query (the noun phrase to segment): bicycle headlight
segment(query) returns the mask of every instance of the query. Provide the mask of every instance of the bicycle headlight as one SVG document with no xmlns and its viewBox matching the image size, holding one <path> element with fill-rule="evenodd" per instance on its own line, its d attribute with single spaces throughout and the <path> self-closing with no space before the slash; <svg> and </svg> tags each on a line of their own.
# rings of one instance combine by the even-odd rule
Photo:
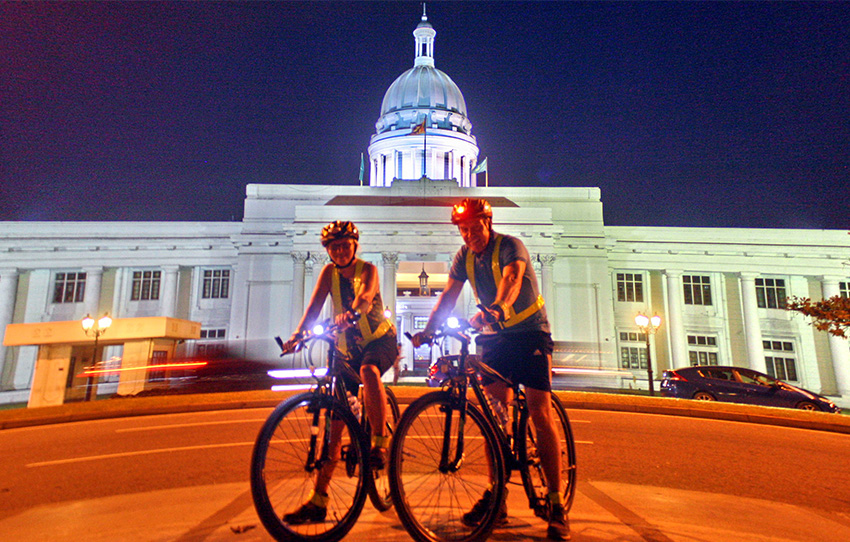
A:
<svg viewBox="0 0 850 542">
<path fill-rule="evenodd" d="M 313 326 L 312 331 L 313 334 L 318 336 L 324 334 L 325 330 L 324 328 L 321 324 L 317 324 Z"/>
<path fill-rule="evenodd" d="M 452 329 L 458 329 L 460 326 L 460 322 L 458 318 L 452 316 L 447 319 L 446 322 L 447 327 L 451 328 Z"/>
</svg>

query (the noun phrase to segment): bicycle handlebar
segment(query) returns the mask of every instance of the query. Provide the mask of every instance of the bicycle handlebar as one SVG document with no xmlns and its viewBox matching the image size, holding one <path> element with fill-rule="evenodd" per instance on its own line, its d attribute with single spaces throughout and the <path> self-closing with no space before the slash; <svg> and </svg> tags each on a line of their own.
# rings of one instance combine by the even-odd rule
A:
<svg viewBox="0 0 850 542">
<path fill-rule="evenodd" d="M 291 350 L 285 350 L 285 342 L 278 336 L 273 337 L 275 341 L 281 349 L 281 357 L 288 354 L 297 352 L 301 350 L 307 342 L 318 339 L 330 342 L 334 342 L 337 336 L 342 330 L 341 326 L 332 323 L 332 319 L 328 319 L 320 323 L 312 326 L 310 330 L 302 330 L 298 338 L 298 342 L 294 344 Z M 355 324 L 360 317 L 360 312 L 352 312 L 350 317 L 345 320 L 349 324 Z"/>
<path fill-rule="evenodd" d="M 466 320 L 455 317 L 450 317 L 429 337 L 422 344 L 432 344 L 434 340 L 443 337 L 452 337 L 464 343 L 468 344 L 471 340 L 469 334 L 472 333 L 478 333 L 478 331 Z M 405 337 L 412 342 L 413 336 L 408 332 L 404 332 Z"/>
</svg>

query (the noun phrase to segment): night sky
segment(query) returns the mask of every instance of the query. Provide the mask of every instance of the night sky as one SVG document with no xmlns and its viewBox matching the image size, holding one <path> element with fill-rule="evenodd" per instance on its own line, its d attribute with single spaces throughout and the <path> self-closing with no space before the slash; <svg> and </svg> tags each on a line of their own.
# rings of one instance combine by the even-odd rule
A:
<svg viewBox="0 0 850 542">
<path fill-rule="evenodd" d="M 429 2 L 428 18 L 436 30 L 435 64 L 460 86 L 492 186 L 600 186 L 607 225 L 811 228 L 850 229 L 850 3 L 694 2 Z M 134 3 L 126 2 L 20 3 L 0 2 L 0 220 L 241 220 L 246 183 L 357 185 L 361 152 L 366 153 L 385 91 L 398 75 L 413 66 L 413 31 L 422 15 L 419 2 Z"/>
</svg>

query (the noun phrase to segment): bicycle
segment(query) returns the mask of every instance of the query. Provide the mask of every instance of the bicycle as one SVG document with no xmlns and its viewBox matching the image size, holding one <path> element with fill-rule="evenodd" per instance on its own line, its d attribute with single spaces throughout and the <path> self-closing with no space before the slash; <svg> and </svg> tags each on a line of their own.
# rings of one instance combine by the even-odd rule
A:
<svg viewBox="0 0 850 542">
<path fill-rule="evenodd" d="M 263 425 L 253 448 L 250 475 L 252 495 L 256 511 L 266 529 L 278 541 L 333 542 L 341 539 L 350 531 L 360 514 L 367 494 L 377 510 L 385 511 L 392 507 L 388 479 L 384 471 L 372 470 L 369 465 L 370 435 L 369 423 L 364 413 L 358 417 L 351 407 L 359 402 L 348 391 L 342 375 L 346 374 L 360 385 L 360 377 L 334 347 L 340 328 L 326 322 L 303 334 L 296 351 L 315 340 L 327 342 L 327 368 L 309 368 L 306 373 L 316 380 L 311 390 L 291 397 L 277 406 Z M 327 513 L 323 521 L 295 524 L 286 523 L 283 516 L 309 500 L 318 476 L 331 476 L 322 469 L 333 471 L 335 466 L 342 466 L 331 479 L 328 489 Z M 391 437 L 399 415 L 398 403 L 391 389 L 385 386 L 387 398 L 387 426 Z M 276 336 L 276 340 L 283 349 L 283 342 Z"/>
<path fill-rule="evenodd" d="M 408 533 L 419 542 L 468 542 L 486 539 L 494 528 L 512 471 L 518 470 L 531 509 L 541 518 L 548 519 L 548 489 L 536 444 L 537 440 L 524 390 L 469 353 L 471 325 L 450 317 L 435 334 L 435 341 L 451 337 L 461 341 L 460 355 L 441 356 L 432 366 L 432 375 L 440 375 L 442 390 L 426 394 L 409 405 L 399 421 L 390 450 L 390 486 L 397 513 Z M 575 445 L 568 416 L 559 398 L 552 393 L 552 405 L 561 446 L 564 509 L 569 511 L 575 494 L 576 474 Z M 514 390 L 512 432 L 508 434 L 494 411 L 497 399 L 489 397 L 479 380 L 478 373 L 503 381 Z M 463 524 L 462 518 L 482 495 L 489 488 L 493 496 L 481 522 L 471 526 Z M 468 396 L 469 387 L 477 401 L 477 406 Z"/>
</svg>

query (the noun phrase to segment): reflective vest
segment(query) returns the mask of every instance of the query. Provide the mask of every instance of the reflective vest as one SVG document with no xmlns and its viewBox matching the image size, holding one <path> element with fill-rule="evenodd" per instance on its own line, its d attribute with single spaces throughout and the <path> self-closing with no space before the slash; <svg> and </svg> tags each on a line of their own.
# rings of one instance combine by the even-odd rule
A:
<svg viewBox="0 0 850 542">
<path fill-rule="evenodd" d="M 536 301 L 518 313 L 515 311 L 513 306 L 508 307 L 504 314 L 505 320 L 492 326 L 502 329 L 513 326 L 523 321 L 538 311 L 544 306 L 544 298 L 539 294 Z M 502 275 L 499 260 L 500 245 L 503 237 L 501 234 L 495 234 L 495 246 L 492 254 L 491 265 L 495 284 L 497 289 L 502 279 Z M 474 254 L 472 250 L 468 250 L 466 257 L 466 266 L 467 276 L 476 298 L 476 302 L 480 304 L 478 293 L 475 280 L 474 265 Z"/>
<path fill-rule="evenodd" d="M 359 347 L 364 347 L 371 342 L 383 336 L 392 326 L 391 322 L 386 318 L 378 325 L 377 329 L 373 332 L 367 318 L 367 312 L 361 313 L 357 323 L 362 339 L 358 341 Z M 334 316 L 342 314 L 346 311 L 342 304 L 342 300 L 340 282 L 340 274 L 338 269 L 334 267 L 332 273 L 332 281 L 331 290 Z M 362 273 L 365 261 L 357 259 L 355 265 L 354 276 L 352 280 L 352 286 L 355 297 L 362 283 Z M 349 355 L 348 342 L 345 333 L 341 334 L 337 344 L 338 350 L 345 355 Z"/>
</svg>

